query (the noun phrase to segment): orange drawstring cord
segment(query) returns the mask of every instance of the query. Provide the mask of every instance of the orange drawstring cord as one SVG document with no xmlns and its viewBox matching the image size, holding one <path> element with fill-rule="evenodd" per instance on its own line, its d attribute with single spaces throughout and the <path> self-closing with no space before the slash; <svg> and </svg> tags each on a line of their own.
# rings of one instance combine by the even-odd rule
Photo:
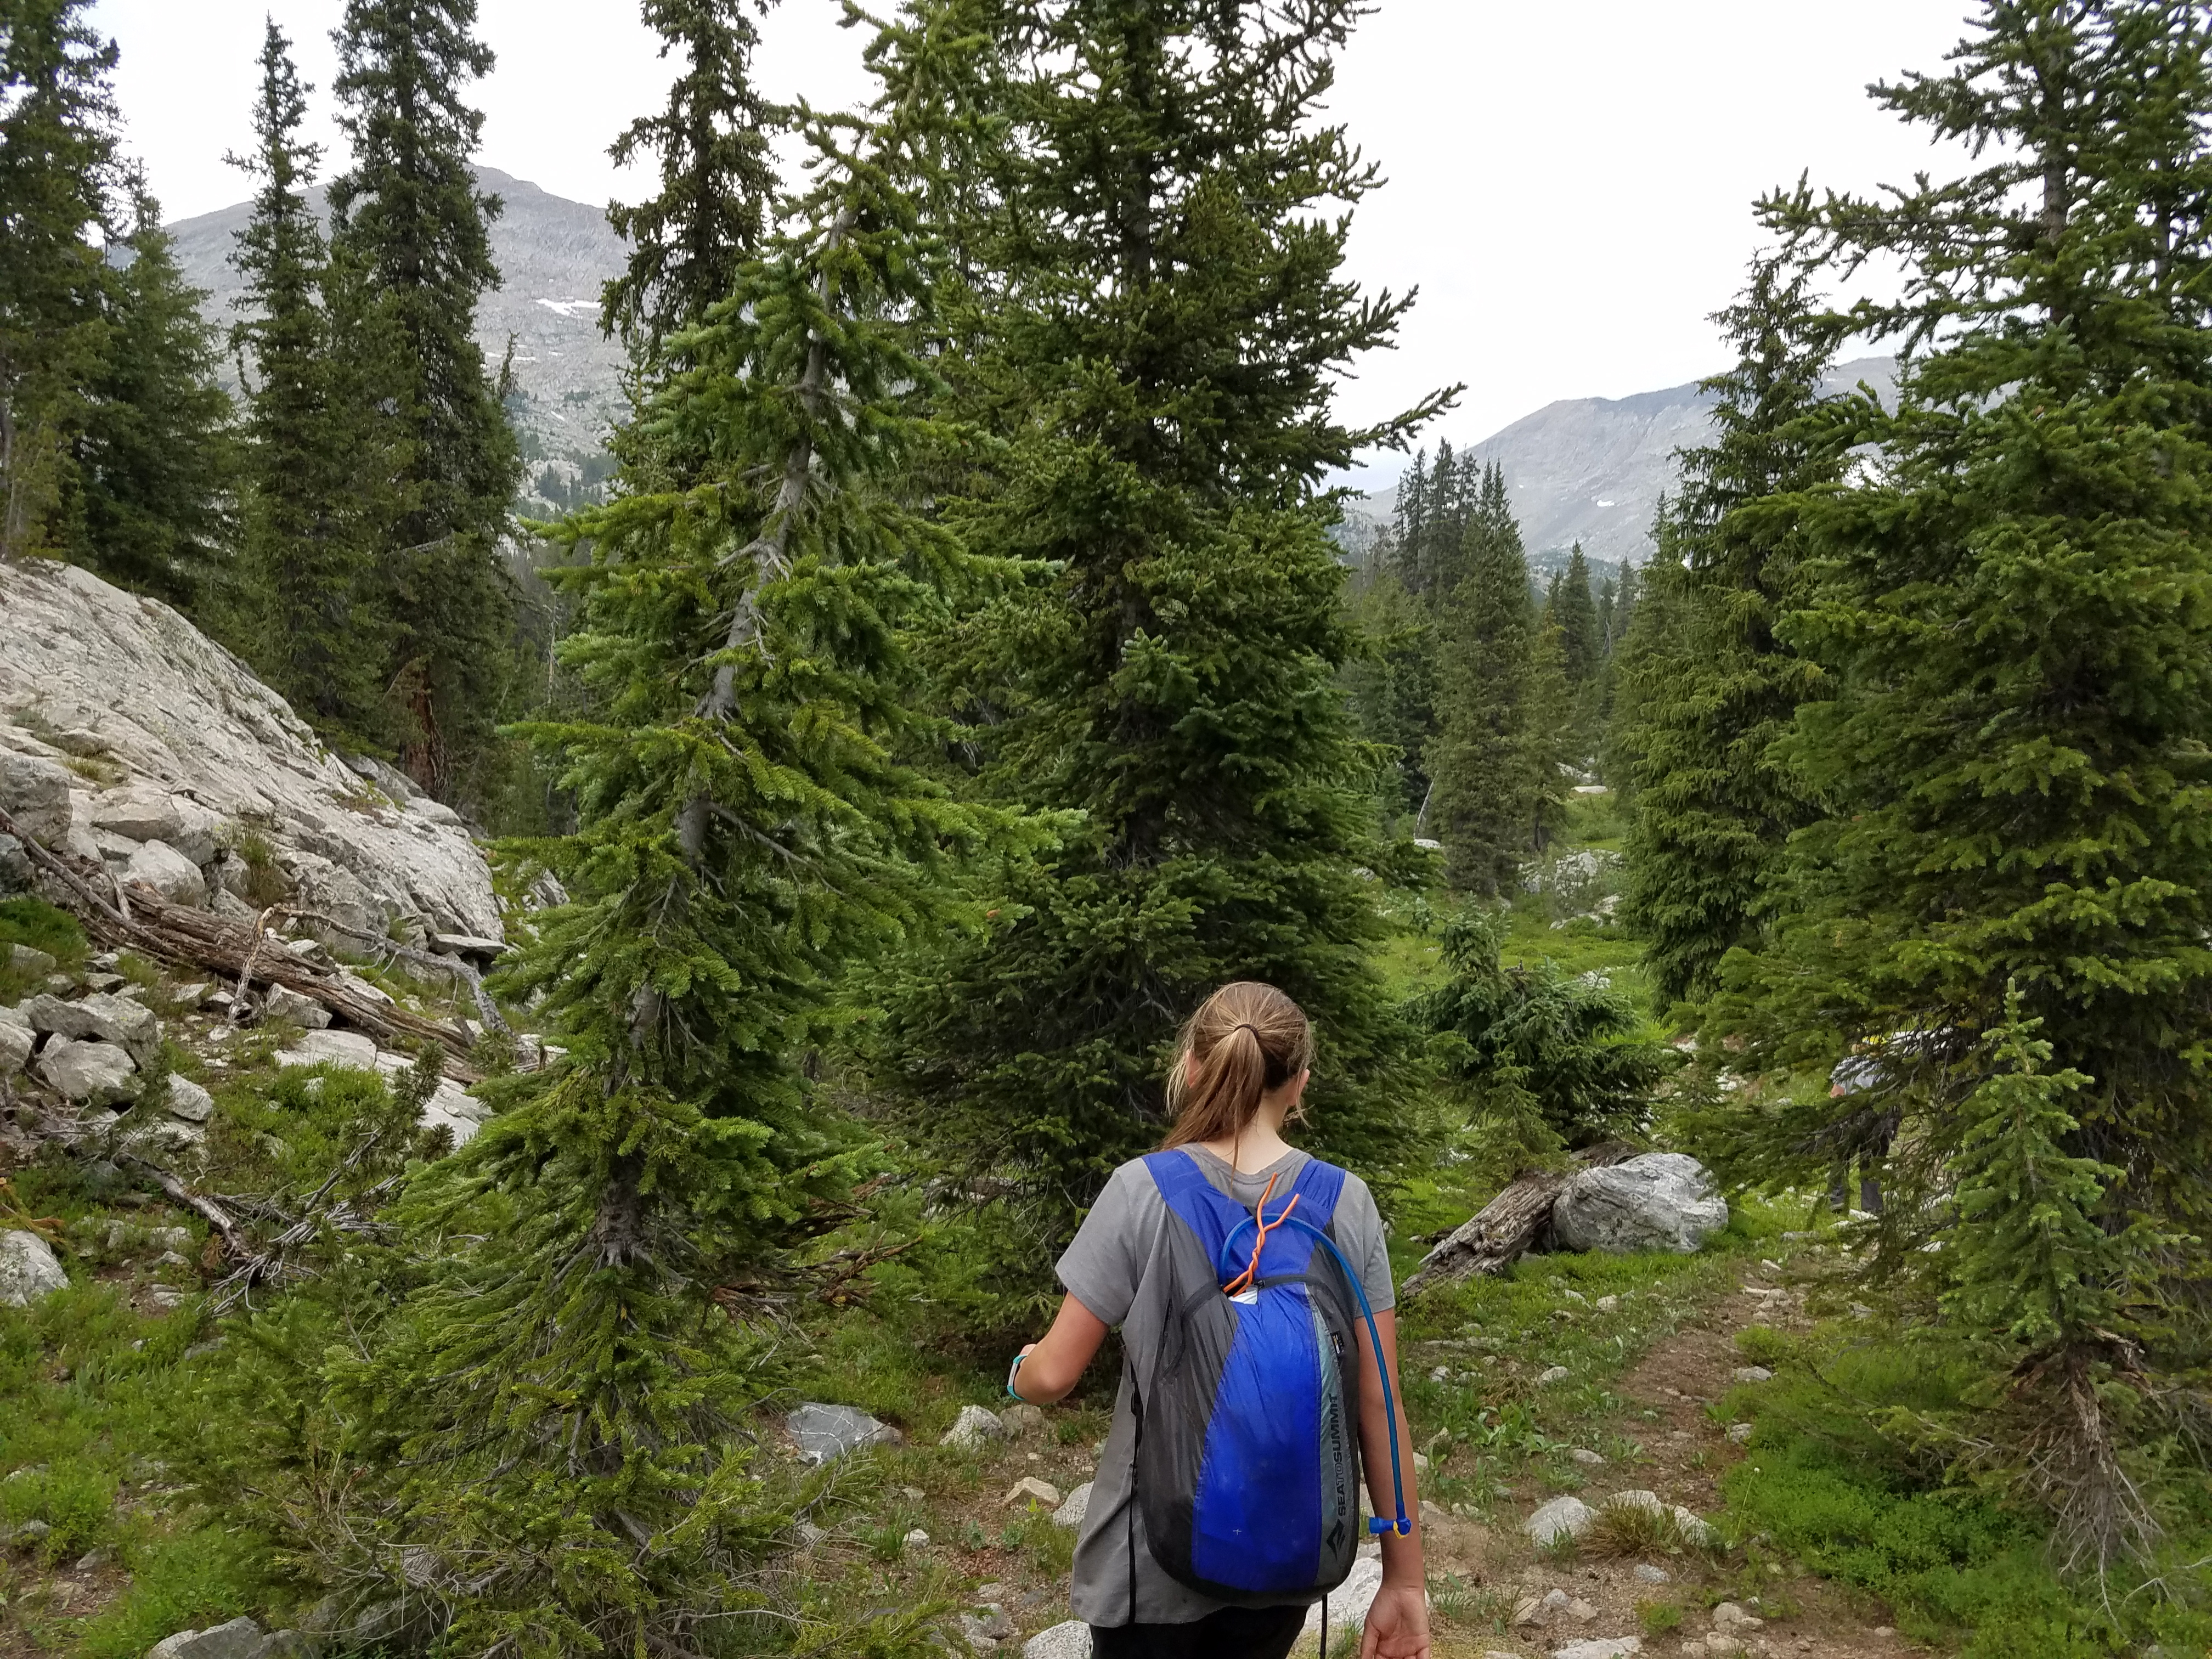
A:
<svg viewBox="0 0 2212 1659">
<path fill-rule="evenodd" d="M 1225 1295 L 1234 1296 L 1255 1284 L 1262 1251 L 1268 1234 L 1285 1221 L 1295 1209 L 1302 1194 L 1294 1194 L 1281 1213 L 1270 1222 L 1265 1217 L 1265 1207 L 1280 1171 L 1271 1176 L 1259 1204 L 1256 1218 L 1257 1229 L 1254 1248 L 1247 1269 L 1223 1289 Z"/>
</svg>

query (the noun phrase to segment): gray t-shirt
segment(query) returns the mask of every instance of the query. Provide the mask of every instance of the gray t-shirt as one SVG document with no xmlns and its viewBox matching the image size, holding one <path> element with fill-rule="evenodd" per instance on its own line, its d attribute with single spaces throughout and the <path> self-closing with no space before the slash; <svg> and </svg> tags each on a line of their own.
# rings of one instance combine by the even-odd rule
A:
<svg viewBox="0 0 2212 1659">
<path fill-rule="evenodd" d="M 1097 1626 L 1118 1626 L 1130 1622 L 1132 1543 L 1133 1540 L 1135 1620 L 1139 1623 L 1183 1624 L 1203 1619 L 1225 1605 L 1181 1584 L 1158 1565 L 1146 1541 L 1143 1518 L 1133 1504 L 1134 1422 L 1130 1376 L 1132 1368 L 1147 1369 L 1167 1311 L 1160 1277 L 1152 1273 L 1170 1214 L 1149 1170 L 1140 1158 L 1117 1168 L 1057 1266 L 1057 1275 L 1068 1291 L 1103 1323 L 1121 1328 L 1126 1358 L 1112 1424 L 1079 1535 L 1070 1601 L 1075 1617 Z M 1370 1304 L 1377 1314 L 1395 1304 L 1382 1221 L 1369 1188 L 1355 1176 L 1347 1175 L 1334 1211 L 1334 1235 L 1346 1260 L 1358 1269 Z M 1262 1170 L 1241 1175 L 1210 1152 L 1187 1147 L 1211 1183 L 1248 1209 L 1256 1209 L 1272 1175 L 1279 1193 L 1290 1188 L 1310 1155 L 1295 1150 Z"/>
</svg>

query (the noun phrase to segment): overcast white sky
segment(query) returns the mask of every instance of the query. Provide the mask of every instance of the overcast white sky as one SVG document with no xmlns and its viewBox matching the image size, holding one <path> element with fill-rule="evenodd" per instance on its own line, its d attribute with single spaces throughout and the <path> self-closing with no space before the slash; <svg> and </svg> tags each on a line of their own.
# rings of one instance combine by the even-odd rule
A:
<svg viewBox="0 0 2212 1659">
<path fill-rule="evenodd" d="M 1469 389 L 1437 433 L 1470 442 L 1555 398 L 1632 394 L 1697 379 L 1724 361 L 1708 318 L 1737 288 L 1756 237 L 1747 208 L 1755 195 L 1809 168 L 1815 182 L 1865 189 L 1935 163 L 1924 140 L 1873 106 L 1864 85 L 1910 67 L 1934 70 L 1962 32 L 1963 0 L 1579 0 L 1574 4 L 1486 0 L 1382 0 L 1343 59 L 1334 107 L 1390 182 L 1361 208 L 1352 241 L 1352 272 L 1369 287 L 1421 290 L 1398 350 L 1370 359 L 1346 389 L 1342 411 L 1355 421 L 1387 415 L 1437 384 L 1463 380 Z M 325 129 L 337 0 L 97 0 L 91 15 L 122 47 L 118 90 L 134 147 L 171 219 L 196 216 L 244 198 L 242 179 L 221 157 L 246 145 L 263 16 L 271 10 L 290 35 Z M 617 131 L 664 98 L 667 76 L 633 0 L 481 0 L 481 31 L 500 61 L 474 96 L 488 114 L 482 161 L 558 194 L 597 204 L 629 191 L 605 154 Z M 771 93 L 840 105 L 864 92 L 856 34 L 836 27 L 831 0 L 784 0 L 768 21 L 757 72 Z"/>
</svg>

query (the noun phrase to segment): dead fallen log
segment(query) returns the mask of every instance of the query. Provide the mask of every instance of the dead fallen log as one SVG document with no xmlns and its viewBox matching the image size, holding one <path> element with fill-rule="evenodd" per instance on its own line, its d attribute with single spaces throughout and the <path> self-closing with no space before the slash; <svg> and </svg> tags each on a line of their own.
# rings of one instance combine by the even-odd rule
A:
<svg viewBox="0 0 2212 1659">
<path fill-rule="evenodd" d="M 1573 1154 L 1569 1168 L 1555 1170 L 1534 1170 L 1522 1172 L 1479 1212 L 1434 1247 L 1400 1289 L 1401 1300 L 1478 1273 L 1494 1274 L 1503 1271 L 1535 1243 L 1549 1224 L 1554 1202 L 1568 1182 L 1582 1170 L 1619 1164 L 1636 1155 L 1636 1149 L 1619 1142 L 1608 1142 Z"/>
<path fill-rule="evenodd" d="M 113 903 L 100 890 L 112 881 L 111 873 L 73 855 L 57 852 L 21 830 L 4 809 L 0 809 L 0 832 L 15 836 L 33 862 L 53 878 L 59 895 L 92 937 L 109 948 L 131 948 L 165 961 L 231 980 L 278 985 L 313 1000 L 384 1047 L 414 1052 L 428 1042 L 443 1048 L 442 1074 L 463 1084 L 478 1081 L 483 1073 L 468 1060 L 471 1043 L 465 1030 L 429 1020 L 353 988 L 337 970 L 322 969 L 283 949 L 263 949 L 259 919 L 252 925 L 173 902 L 145 884 L 133 884 L 126 898 L 118 880 Z"/>
</svg>

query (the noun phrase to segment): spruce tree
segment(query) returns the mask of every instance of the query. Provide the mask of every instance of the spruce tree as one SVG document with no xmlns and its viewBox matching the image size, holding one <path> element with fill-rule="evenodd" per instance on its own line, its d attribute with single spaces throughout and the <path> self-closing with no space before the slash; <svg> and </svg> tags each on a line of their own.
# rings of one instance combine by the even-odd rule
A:
<svg viewBox="0 0 2212 1659">
<path fill-rule="evenodd" d="M 82 421 L 70 447 L 68 556 L 119 586 L 166 600 L 219 634 L 228 635 L 235 605 L 232 569 L 234 445 L 230 398 L 216 381 L 217 346 L 198 307 L 204 295 L 185 283 L 155 203 L 135 173 L 125 181 L 130 230 L 108 252 L 99 295 L 105 326 L 97 366 L 83 382 Z"/>
<path fill-rule="evenodd" d="M 1895 201 L 1776 199 L 1773 222 L 1848 268 L 1876 249 L 1899 259 L 1905 292 L 1852 320 L 1905 345 L 1893 410 L 1860 400 L 1846 437 L 1877 446 L 1881 465 L 1793 502 L 1820 584 L 1780 624 L 1784 637 L 1826 671 L 1834 698 L 1799 707 L 1789 758 L 1834 814 L 1795 836 L 1770 944 L 1730 968 L 1707 1030 L 1742 1045 L 1731 1066 L 1824 1068 L 1853 1040 L 1890 1034 L 1875 1086 L 1838 1100 L 1808 1089 L 1753 1121 L 1754 1158 L 1771 1174 L 1818 1168 L 1852 1138 L 1890 1149 L 1876 1273 L 1911 1272 L 1953 1224 L 1942 1196 L 1974 1161 L 1991 1072 L 1979 1034 L 2036 1019 L 2076 1127 L 2045 1131 L 2065 1156 L 2118 1171 L 2092 1203 L 2101 1231 L 2204 1236 L 2212 1219 L 2212 1103 L 2200 1034 L 2212 1009 L 2212 847 L 2197 830 L 2212 771 L 2212 349 L 2199 299 L 2212 268 L 2212 235 L 2183 182 L 2206 175 L 2212 95 L 2202 12 L 2159 3 L 1988 4 L 1944 73 L 1877 88 L 1889 108 L 1972 146 L 1981 164 L 1954 183 L 1918 182 Z M 2094 1254 L 2081 1264 L 2122 1304 L 2163 1303 L 2166 1316 L 2129 1327 L 2070 1325 L 2013 1384 L 2012 1404 L 2055 1425 L 2033 1467 L 2060 1515 L 2062 1549 L 2101 1562 L 2153 1547 L 2154 1518 L 2136 1504 L 2125 1433 L 2153 1437 L 2209 1352 L 2200 1267 L 2180 1249 L 2151 1248 L 2132 1290 Z"/>
<path fill-rule="evenodd" d="M 976 546 L 1044 562 L 1032 586 L 964 628 L 956 645 L 982 789 L 1028 807 L 1080 812 L 1051 865 L 1009 870 L 987 936 L 916 963 L 879 1031 L 879 1077 L 959 1170 L 1026 1200 L 1037 1232 L 1003 1246 L 1022 1289 L 1041 1284 L 1051 1255 L 1115 1164 L 1158 1140 L 1165 1121 L 1162 1069 L 1179 1021 L 1223 981 L 1253 977 L 1280 985 L 1314 1016 L 1322 1051 L 1310 1101 L 1315 1146 L 1382 1174 L 1400 1157 L 1407 1119 L 1397 1071 L 1401 1028 L 1368 957 L 1378 919 L 1355 866 L 1372 861 L 1369 768 L 1335 680 L 1348 649 L 1324 478 L 1362 446 L 1396 439 L 1436 404 L 1362 433 L 1330 413 L 1334 367 L 1389 339 L 1407 302 L 1361 297 L 1340 276 L 1347 221 L 1318 203 L 1357 204 L 1375 176 L 1319 110 L 1359 3 L 1327 0 L 1286 13 L 1185 0 L 1017 0 L 1002 9 L 1007 132 L 988 157 L 989 196 L 957 230 L 959 259 L 978 275 L 956 374 L 962 411 L 1006 446 L 947 511 Z"/>
<path fill-rule="evenodd" d="M 1377 789 L 1386 823 L 1412 813 L 1416 836 L 1428 836 L 1423 816 L 1431 799 L 1426 751 L 1434 737 L 1438 629 L 1428 610 L 1408 593 L 1394 569 L 1384 568 L 1359 586 L 1349 605 L 1349 620 L 1359 644 L 1342 671 L 1342 681 L 1361 738 L 1394 750 L 1386 780 Z"/>
<path fill-rule="evenodd" d="M 271 19 L 265 26 L 252 154 L 229 158 L 257 180 L 251 216 L 231 258 L 244 283 L 231 337 L 246 400 L 240 565 L 241 634 L 257 670 L 330 739 L 361 747 L 375 741 L 387 645 L 373 585 L 368 539 L 378 526 L 362 509 L 373 460 L 372 428 L 354 405 L 325 295 L 330 276 L 326 243 L 306 193 L 313 182 L 320 150 L 301 137 L 307 93 L 289 56 L 290 43 Z"/>
<path fill-rule="evenodd" d="M 560 754 L 578 794 L 580 831 L 535 848 L 573 896 L 526 948 L 509 988 L 537 994 L 567 1057 L 507 1085 L 500 1116 L 410 1192 L 407 1218 L 434 1276 L 368 1355 L 331 1364 L 358 1477 L 326 1535 L 387 1625 L 458 1652 L 718 1652 L 757 1624 L 800 1651 L 906 1652 L 918 1614 L 769 1597 L 763 1564 L 816 1492 L 764 1480 L 746 1417 L 774 1387 L 762 1373 L 781 1297 L 809 1284 L 802 1254 L 866 1158 L 865 1137 L 815 1097 L 802 1061 L 823 1033 L 834 976 L 921 919 L 940 923 L 941 856 L 987 824 L 903 760 L 931 734 L 913 708 L 912 633 L 945 596 L 986 573 L 902 494 L 933 434 L 906 405 L 933 378 L 908 331 L 928 306 L 937 252 L 900 179 L 927 165 L 941 87 L 957 79 L 975 33 L 927 10 L 906 16 L 871 56 L 885 88 L 876 119 L 816 124 L 819 184 L 689 339 L 687 367 L 655 391 L 644 415 L 713 459 L 714 475 L 685 492 L 627 491 L 565 526 L 587 560 L 554 572 L 580 603 L 580 627 L 562 648 L 590 690 L 599 718 L 530 730 Z"/>
<path fill-rule="evenodd" d="M 0 28 L 0 558 L 61 550 L 68 535 L 56 520 L 72 484 L 69 446 L 82 427 L 87 386 L 103 362 L 108 319 L 102 301 L 106 280 L 100 240 L 110 220 L 108 200 L 116 163 L 115 113 L 111 82 L 118 52 L 85 19 L 90 0 L 7 0 Z"/>
<path fill-rule="evenodd" d="M 1639 935 L 1661 1006 L 1709 994 L 1727 951 L 1753 939 L 1766 884 L 1790 835 L 1819 816 L 1813 798 L 1776 748 L 1804 698 L 1818 694 L 1819 675 L 1775 631 L 1802 558 L 1791 496 L 1837 480 L 1844 461 L 1841 428 L 1820 410 L 1820 385 L 1834 354 L 1836 324 L 1816 314 L 1808 272 L 1784 258 L 1759 262 L 1742 297 L 1716 317 L 1738 348 L 1737 365 L 1704 384 L 1714 396 L 1715 442 L 1681 455 L 1683 492 L 1662 516 L 1650 599 L 1625 641 L 1616 681 L 1620 718 L 1609 743 L 1631 811 L 1623 920 Z"/>
<path fill-rule="evenodd" d="M 732 290 L 738 271 L 759 247 L 777 183 L 769 143 L 781 113 L 763 98 L 750 79 L 750 58 L 759 42 L 758 29 L 738 0 L 643 0 L 644 21 L 661 37 L 660 56 L 680 53 L 683 64 L 661 114 L 637 118 L 617 139 L 609 153 L 618 166 L 628 166 L 643 154 L 658 158 L 660 189 L 640 205 L 609 204 L 608 222 L 631 246 L 626 269 L 604 286 L 602 330 L 623 338 L 641 362 L 658 356 L 667 334 L 696 324 Z"/>
<path fill-rule="evenodd" d="M 483 118 L 464 100 L 465 82 L 490 72 L 493 53 L 472 36 L 476 0 L 349 0 L 336 38 L 341 70 L 334 85 L 355 161 L 329 189 L 341 349 L 364 374 L 368 405 L 386 413 L 379 444 L 389 446 L 394 465 L 377 581 L 396 635 L 384 670 L 401 732 L 402 762 L 424 787 L 443 796 L 469 797 L 512 677 L 514 597 L 501 550 L 520 471 L 515 443 L 472 330 L 479 295 L 499 283 L 487 231 L 501 204 L 477 190 L 471 164 Z"/>
<path fill-rule="evenodd" d="M 1572 546 L 1569 563 L 1557 579 L 1553 595 L 1553 623 L 1560 631 L 1565 671 L 1571 695 L 1580 699 L 1596 679 L 1603 659 L 1603 637 L 1591 585 L 1589 564 L 1578 541 Z"/>
<path fill-rule="evenodd" d="M 1456 886 L 1490 895 L 1510 887 L 1531 846 L 1539 783 L 1531 740 L 1529 697 L 1536 632 L 1528 566 L 1500 469 L 1492 465 L 1483 478 L 1477 507 L 1465 534 L 1467 574 L 1449 605 L 1442 628 L 1439 729 L 1427 761 L 1436 786 L 1428 823 L 1444 844 L 1448 878 Z"/>
</svg>

